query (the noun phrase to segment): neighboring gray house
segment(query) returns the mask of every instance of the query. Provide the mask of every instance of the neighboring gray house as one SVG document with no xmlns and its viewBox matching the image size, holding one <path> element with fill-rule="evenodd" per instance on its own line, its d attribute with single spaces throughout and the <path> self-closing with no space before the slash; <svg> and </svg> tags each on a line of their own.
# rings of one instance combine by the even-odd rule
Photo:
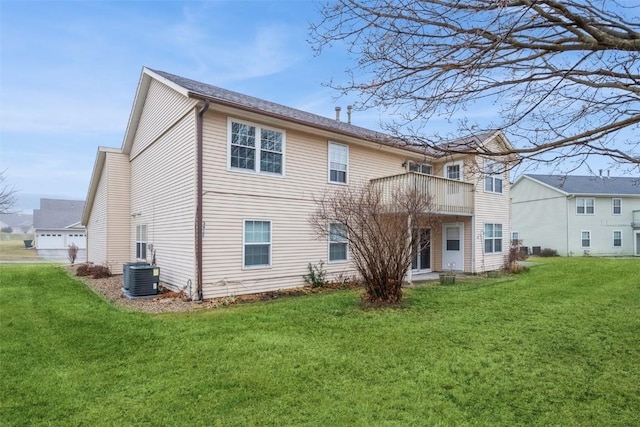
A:
<svg viewBox="0 0 640 427">
<path fill-rule="evenodd" d="M 33 217 L 35 240 L 35 245 L 37 249 L 62 249 L 66 250 L 71 244 L 75 244 L 79 249 L 86 249 L 86 234 L 85 227 L 80 224 L 85 203 L 84 201 L 49 199 L 40 199 L 40 209 L 35 209 L 33 213 Z"/>
<path fill-rule="evenodd" d="M 14 214 L 4 214 L 0 215 L 0 229 L 11 228 L 13 234 L 26 234 L 33 233 L 33 214 L 21 214 L 18 213 Z"/>
<path fill-rule="evenodd" d="M 564 256 L 589 255 L 631 255 L 640 256 L 640 177 L 565 176 L 555 175 L 527 175 L 520 176 L 512 186 L 512 239 L 521 240 L 523 245 L 531 249 L 548 248 L 557 250 L 559 254 Z"/>
</svg>

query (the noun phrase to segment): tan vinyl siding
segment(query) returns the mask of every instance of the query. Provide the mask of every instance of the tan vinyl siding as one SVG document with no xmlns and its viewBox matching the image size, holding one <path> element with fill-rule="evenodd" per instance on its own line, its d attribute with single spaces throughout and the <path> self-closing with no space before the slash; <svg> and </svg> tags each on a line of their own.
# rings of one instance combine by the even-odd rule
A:
<svg viewBox="0 0 640 427">
<path fill-rule="evenodd" d="M 204 220 L 206 224 L 203 245 L 203 288 L 205 298 L 242 293 L 252 293 L 304 285 L 303 275 L 307 273 L 307 264 L 328 260 L 328 243 L 326 239 L 317 240 L 308 223 L 309 216 L 315 209 L 314 196 L 321 196 L 326 189 L 335 189 L 343 186 L 328 183 L 328 138 L 276 126 L 286 132 L 285 159 L 286 177 L 265 176 L 227 170 L 227 116 L 216 112 L 210 112 L 206 115 L 204 133 L 205 148 L 204 159 Z M 365 182 L 373 178 L 402 173 L 404 157 L 383 151 L 350 144 L 349 150 L 349 181 L 352 185 Z M 271 268 L 243 269 L 243 220 L 258 220 L 270 220 L 272 227 L 272 251 Z M 328 263 L 324 266 L 330 274 L 356 274 L 351 263 Z M 342 140 L 330 140 L 344 145 Z"/>
<path fill-rule="evenodd" d="M 106 159 L 104 168 L 107 172 L 107 177 L 108 187 L 107 191 L 108 207 L 108 248 L 107 261 L 111 267 L 113 273 L 121 273 L 122 263 L 130 261 L 129 255 L 130 227 L 131 214 L 130 205 L 130 174 L 129 159 L 128 155 L 110 152 L 106 154 Z"/>
<path fill-rule="evenodd" d="M 95 194 L 94 202 L 90 213 L 88 222 L 86 226 L 87 234 L 87 261 L 93 263 L 103 265 L 107 263 L 107 169 L 103 168 Z"/>
<path fill-rule="evenodd" d="M 195 250 L 194 235 L 196 179 L 195 139 L 196 113 L 192 111 L 173 124 L 162 135 L 131 161 L 131 204 L 130 208 L 132 216 L 130 232 L 129 255 L 131 261 L 135 259 L 136 226 L 147 224 L 147 243 L 153 245 L 161 272 L 160 280 L 174 289 L 185 287 L 189 279 L 195 286 Z M 147 249 L 147 261 L 152 261 L 152 252 Z M 133 150 L 137 151 L 138 140 L 134 140 Z"/>
<path fill-rule="evenodd" d="M 155 80 L 151 80 L 146 100 L 135 136 L 134 143 L 131 150 L 130 156 L 133 160 L 143 150 L 155 141 L 186 113 L 194 108 L 197 101 L 186 97 L 165 85 Z"/>
</svg>

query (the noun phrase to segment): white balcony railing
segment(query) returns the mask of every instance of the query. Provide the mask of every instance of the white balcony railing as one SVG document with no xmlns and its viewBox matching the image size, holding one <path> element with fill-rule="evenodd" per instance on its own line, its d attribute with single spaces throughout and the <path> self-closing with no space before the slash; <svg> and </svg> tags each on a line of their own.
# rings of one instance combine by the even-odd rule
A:
<svg viewBox="0 0 640 427">
<path fill-rule="evenodd" d="M 403 174 L 370 180 L 374 185 L 378 185 L 382 187 L 383 195 L 384 200 L 392 200 L 392 194 L 399 189 L 404 188 L 414 189 L 423 194 L 431 196 L 430 213 L 449 214 L 473 214 L 473 184 L 430 175 L 410 172 Z"/>
</svg>

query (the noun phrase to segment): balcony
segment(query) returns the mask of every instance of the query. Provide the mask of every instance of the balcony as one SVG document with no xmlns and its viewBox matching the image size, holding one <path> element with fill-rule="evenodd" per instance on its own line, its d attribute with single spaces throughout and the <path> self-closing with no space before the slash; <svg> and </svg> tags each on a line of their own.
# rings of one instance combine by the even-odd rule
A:
<svg viewBox="0 0 640 427">
<path fill-rule="evenodd" d="M 634 210 L 632 213 L 632 215 L 633 213 L 631 226 L 635 229 L 636 228 L 640 228 L 640 210 Z"/>
<path fill-rule="evenodd" d="M 432 196 L 430 212 L 445 215 L 469 215 L 473 214 L 473 184 L 430 175 L 410 172 L 403 174 L 370 180 L 373 184 L 382 188 L 384 200 L 391 201 L 393 192 L 399 189 L 404 188 L 416 189 L 420 193 Z"/>
</svg>

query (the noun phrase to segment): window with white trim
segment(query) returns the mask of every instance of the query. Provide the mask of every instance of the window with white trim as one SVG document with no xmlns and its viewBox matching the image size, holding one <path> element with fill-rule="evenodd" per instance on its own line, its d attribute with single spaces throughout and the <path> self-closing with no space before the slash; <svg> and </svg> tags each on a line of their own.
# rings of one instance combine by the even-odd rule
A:
<svg viewBox="0 0 640 427">
<path fill-rule="evenodd" d="M 503 181 L 503 176 L 501 172 L 502 167 L 500 163 L 493 161 L 494 160 L 484 159 L 485 173 L 485 184 L 484 188 L 485 192 L 502 193 Z"/>
<path fill-rule="evenodd" d="M 616 248 L 621 248 L 622 246 L 622 231 L 616 230 L 617 231 L 613 231 L 613 247 Z"/>
<path fill-rule="evenodd" d="M 581 215 L 590 215 L 594 214 L 595 208 L 594 209 L 595 203 L 595 198 L 576 198 L 576 214 Z"/>
<path fill-rule="evenodd" d="M 581 231 L 581 247 L 584 248 L 590 248 L 591 236 L 591 232 L 589 231 Z"/>
<path fill-rule="evenodd" d="M 146 260 L 147 238 L 147 224 L 141 225 L 136 225 L 136 259 L 141 260 Z"/>
<path fill-rule="evenodd" d="M 347 230 L 343 223 L 331 223 L 329 233 L 329 261 L 334 262 L 347 261 L 347 251 L 348 247 Z"/>
<path fill-rule="evenodd" d="M 265 220 L 244 220 L 243 257 L 243 267 L 247 268 L 264 267 L 269 267 L 271 264 L 271 221 Z"/>
<path fill-rule="evenodd" d="M 450 164 L 445 166 L 446 178 L 456 180 L 462 180 L 461 165 L 460 163 L 456 163 L 454 164 Z"/>
<path fill-rule="evenodd" d="M 228 120 L 229 156 L 228 166 L 230 170 L 237 170 L 274 175 L 284 175 L 284 158 L 285 136 L 284 131 L 267 128 L 261 126 L 230 119 Z"/>
<path fill-rule="evenodd" d="M 516 247 L 520 245 L 519 231 L 512 231 L 511 234 L 511 246 Z"/>
<path fill-rule="evenodd" d="M 431 175 L 433 173 L 433 169 L 431 165 L 423 163 L 417 163 L 413 161 L 408 161 L 407 166 L 409 172 L 414 172 Z"/>
<path fill-rule="evenodd" d="M 621 205 L 621 199 L 619 198 L 612 198 L 612 214 L 615 215 L 620 215 L 622 214 Z"/>
<path fill-rule="evenodd" d="M 329 142 L 328 148 L 329 152 L 328 156 L 329 160 L 329 182 L 334 183 L 340 183 L 344 184 L 348 183 L 348 171 L 349 149 L 347 145 Z"/>
<path fill-rule="evenodd" d="M 502 252 L 502 224 L 484 224 L 484 231 L 485 253 L 497 253 Z"/>
</svg>

